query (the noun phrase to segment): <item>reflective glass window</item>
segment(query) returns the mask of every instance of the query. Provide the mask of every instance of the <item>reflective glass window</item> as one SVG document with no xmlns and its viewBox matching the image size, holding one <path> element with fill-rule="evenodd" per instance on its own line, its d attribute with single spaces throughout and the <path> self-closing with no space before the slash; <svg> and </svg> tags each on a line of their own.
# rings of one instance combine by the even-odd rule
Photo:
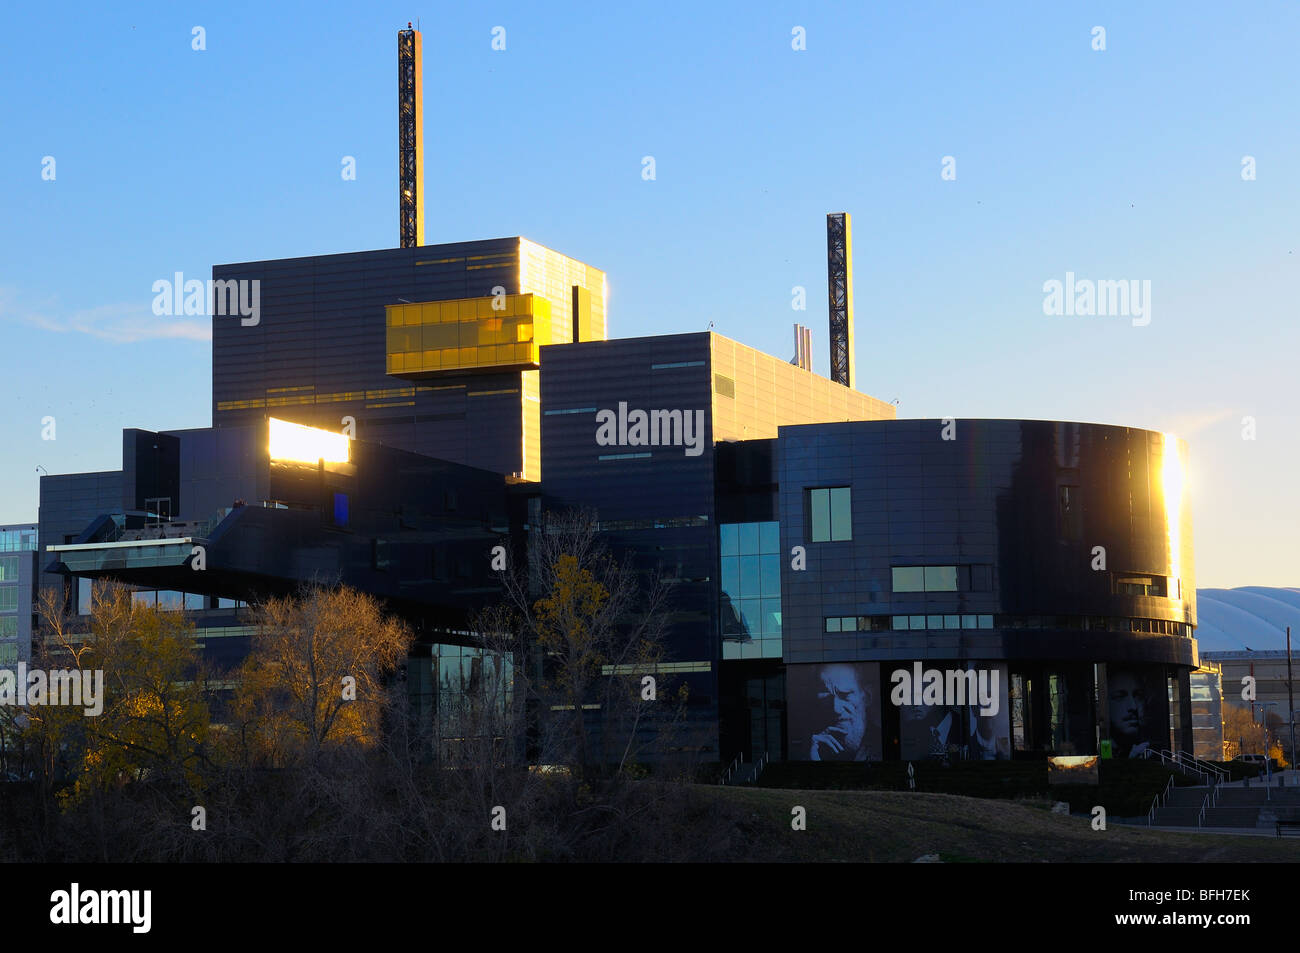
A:
<svg viewBox="0 0 1300 953">
<path fill-rule="evenodd" d="M 831 537 L 832 541 L 850 540 L 852 536 L 851 501 L 850 488 L 846 487 L 830 489 L 831 523 Z"/>
<path fill-rule="evenodd" d="M 957 571 L 955 566 L 929 566 L 924 568 L 924 577 L 925 591 L 929 592 L 950 591 L 957 592 Z"/>
<path fill-rule="evenodd" d="M 840 632 L 840 617 L 827 617 L 825 621 L 825 630 L 828 632 Z"/>
<path fill-rule="evenodd" d="M 904 615 L 905 616 L 894 616 L 892 620 L 893 628 L 894 630 L 905 631 L 910 629 L 909 617 Z"/>
<path fill-rule="evenodd" d="M 920 567 L 893 567 L 892 572 L 892 588 L 894 592 L 919 592 L 924 591 L 924 570 Z"/>
<path fill-rule="evenodd" d="M 810 504 L 811 542 L 818 542 L 829 541 L 831 537 L 830 508 L 830 489 L 812 489 L 810 493 Z"/>
<path fill-rule="evenodd" d="M 14 586 L 8 586 L 4 587 L 0 587 L 0 611 L 15 611 L 17 608 L 18 596 L 18 587 Z"/>
<path fill-rule="evenodd" d="M 760 550 L 759 542 L 760 536 L 758 524 L 754 523 L 739 524 L 739 537 L 740 553 L 745 554 L 758 554 Z"/>
<path fill-rule="evenodd" d="M 760 541 L 760 554 L 780 554 L 779 530 L 779 523 L 775 521 L 759 523 Z"/>
<path fill-rule="evenodd" d="M 720 529 L 720 550 L 722 556 L 734 556 L 739 554 L 739 533 L 738 524 L 721 524 Z"/>
<path fill-rule="evenodd" d="M 740 593 L 743 598 L 756 597 L 760 595 L 760 557 L 756 555 L 741 555 L 740 560 Z"/>
<path fill-rule="evenodd" d="M 767 597 L 780 597 L 780 555 L 762 555 L 759 557 L 760 563 L 760 595 Z"/>
</svg>

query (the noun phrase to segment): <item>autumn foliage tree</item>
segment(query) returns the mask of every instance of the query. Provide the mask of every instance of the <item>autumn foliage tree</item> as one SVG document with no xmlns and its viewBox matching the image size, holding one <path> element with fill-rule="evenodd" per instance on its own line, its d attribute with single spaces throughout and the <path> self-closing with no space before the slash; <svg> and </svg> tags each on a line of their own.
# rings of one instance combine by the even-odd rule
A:
<svg viewBox="0 0 1300 953">
<path fill-rule="evenodd" d="M 307 585 L 296 597 L 274 598 L 257 607 L 250 653 L 240 672 L 233 706 L 235 741 L 244 755 L 279 767 L 298 759 L 315 760 L 326 744 L 372 743 L 379 738 L 391 696 L 384 682 L 406 657 L 412 640 L 411 631 L 399 621 L 385 616 L 375 598 L 350 588 Z"/>
</svg>

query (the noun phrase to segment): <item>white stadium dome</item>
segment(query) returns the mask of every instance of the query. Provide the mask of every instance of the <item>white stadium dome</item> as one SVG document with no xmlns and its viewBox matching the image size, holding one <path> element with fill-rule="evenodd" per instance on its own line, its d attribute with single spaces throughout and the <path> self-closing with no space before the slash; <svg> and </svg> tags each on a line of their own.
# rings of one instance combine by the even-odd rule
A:
<svg viewBox="0 0 1300 953">
<path fill-rule="evenodd" d="M 1248 586 L 1231 589 L 1197 589 L 1197 627 L 1195 631 L 1199 653 L 1248 650 L 1255 651 L 1286 650 L 1286 626 L 1290 625 L 1296 650 L 1300 654 L 1300 588 L 1278 588 Z"/>
</svg>

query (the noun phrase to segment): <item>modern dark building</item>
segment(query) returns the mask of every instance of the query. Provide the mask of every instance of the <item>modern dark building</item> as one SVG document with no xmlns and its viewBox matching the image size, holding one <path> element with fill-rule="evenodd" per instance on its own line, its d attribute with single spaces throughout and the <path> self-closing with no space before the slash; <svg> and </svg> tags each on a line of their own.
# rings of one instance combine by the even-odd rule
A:
<svg viewBox="0 0 1300 953">
<path fill-rule="evenodd" d="M 31 524 L 0 525 L 0 667 L 9 667 L 30 659 L 33 618 L 36 607 L 36 596 L 38 526 Z"/>
<path fill-rule="evenodd" d="M 606 336 L 605 277 L 601 271 L 523 238 L 510 238 L 324 256 L 214 266 L 213 282 L 225 282 L 250 305 L 257 300 L 257 315 L 242 316 L 222 301 L 213 311 L 213 427 L 221 428 L 274 416 L 333 431 L 344 429 L 361 439 L 530 480 L 539 479 L 537 347 L 554 342 L 603 340 Z"/>
<path fill-rule="evenodd" d="M 692 748 L 699 760 L 728 762 L 736 755 L 804 760 L 1033 757 L 1193 748 L 1190 673 L 1198 666 L 1192 536 L 1183 483 L 1186 447 L 1167 435 L 1122 427 L 1026 420 L 895 420 L 894 406 L 710 332 L 606 340 L 604 273 L 521 238 L 215 267 L 214 279 L 258 288 L 258 313 L 213 316 L 213 428 L 124 434 L 122 471 L 42 479 L 41 570 L 86 606 L 86 579 L 119 577 L 169 607 L 194 612 L 208 651 L 234 662 L 247 641 L 245 604 L 314 578 L 337 579 L 381 597 L 421 633 L 411 690 L 431 705 L 469 683 L 445 675 L 472 669 L 480 653 L 471 612 L 501 598 L 486 555 L 497 544 L 523 555 L 539 513 L 592 509 L 609 548 L 670 585 L 669 669 L 688 686 Z M 902 694 L 899 674 L 938 672 L 946 692 Z"/>
</svg>

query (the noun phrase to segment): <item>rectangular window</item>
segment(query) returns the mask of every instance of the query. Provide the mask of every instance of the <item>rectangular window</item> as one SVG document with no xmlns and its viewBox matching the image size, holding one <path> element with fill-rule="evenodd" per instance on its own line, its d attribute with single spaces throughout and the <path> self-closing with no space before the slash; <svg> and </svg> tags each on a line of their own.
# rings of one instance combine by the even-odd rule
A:
<svg viewBox="0 0 1300 953">
<path fill-rule="evenodd" d="M 18 621 L 17 617 L 6 617 L 0 618 L 0 638 L 17 638 L 18 632 Z"/>
<path fill-rule="evenodd" d="M 0 643 L 0 665 L 14 665 L 18 660 L 18 647 L 16 643 Z"/>
<path fill-rule="evenodd" d="M 6 587 L 0 587 L 0 612 L 16 611 L 17 607 L 19 590 L 17 586 L 8 586 Z"/>
<path fill-rule="evenodd" d="M 892 588 L 894 592 L 958 592 L 958 566 L 911 566 L 911 567 L 892 567 Z"/>
<path fill-rule="evenodd" d="M 957 572 L 955 566 L 929 566 L 924 568 L 925 592 L 957 592 Z"/>
<path fill-rule="evenodd" d="M 899 631 L 906 631 L 910 629 L 909 621 L 909 617 L 904 615 L 905 616 L 893 616 L 893 629 Z"/>
<path fill-rule="evenodd" d="M 17 581 L 18 577 L 19 560 L 19 556 L 0 556 L 0 581 Z"/>
<path fill-rule="evenodd" d="M 922 567 L 893 567 L 892 572 L 892 588 L 894 592 L 925 592 L 924 579 L 924 572 Z"/>
<path fill-rule="evenodd" d="M 1167 590 L 1167 579 L 1162 576 L 1115 576 L 1115 594 L 1138 596 L 1146 596 L 1165 597 Z"/>
<path fill-rule="evenodd" d="M 808 491 L 808 522 L 811 529 L 811 542 L 817 542 L 850 540 L 852 536 L 851 493 L 849 487 L 814 488 Z"/>
<path fill-rule="evenodd" d="M 830 632 L 840 632 L 840 617 L 827 617 L 825 620 L 825 631 Z"/>
</svg>

